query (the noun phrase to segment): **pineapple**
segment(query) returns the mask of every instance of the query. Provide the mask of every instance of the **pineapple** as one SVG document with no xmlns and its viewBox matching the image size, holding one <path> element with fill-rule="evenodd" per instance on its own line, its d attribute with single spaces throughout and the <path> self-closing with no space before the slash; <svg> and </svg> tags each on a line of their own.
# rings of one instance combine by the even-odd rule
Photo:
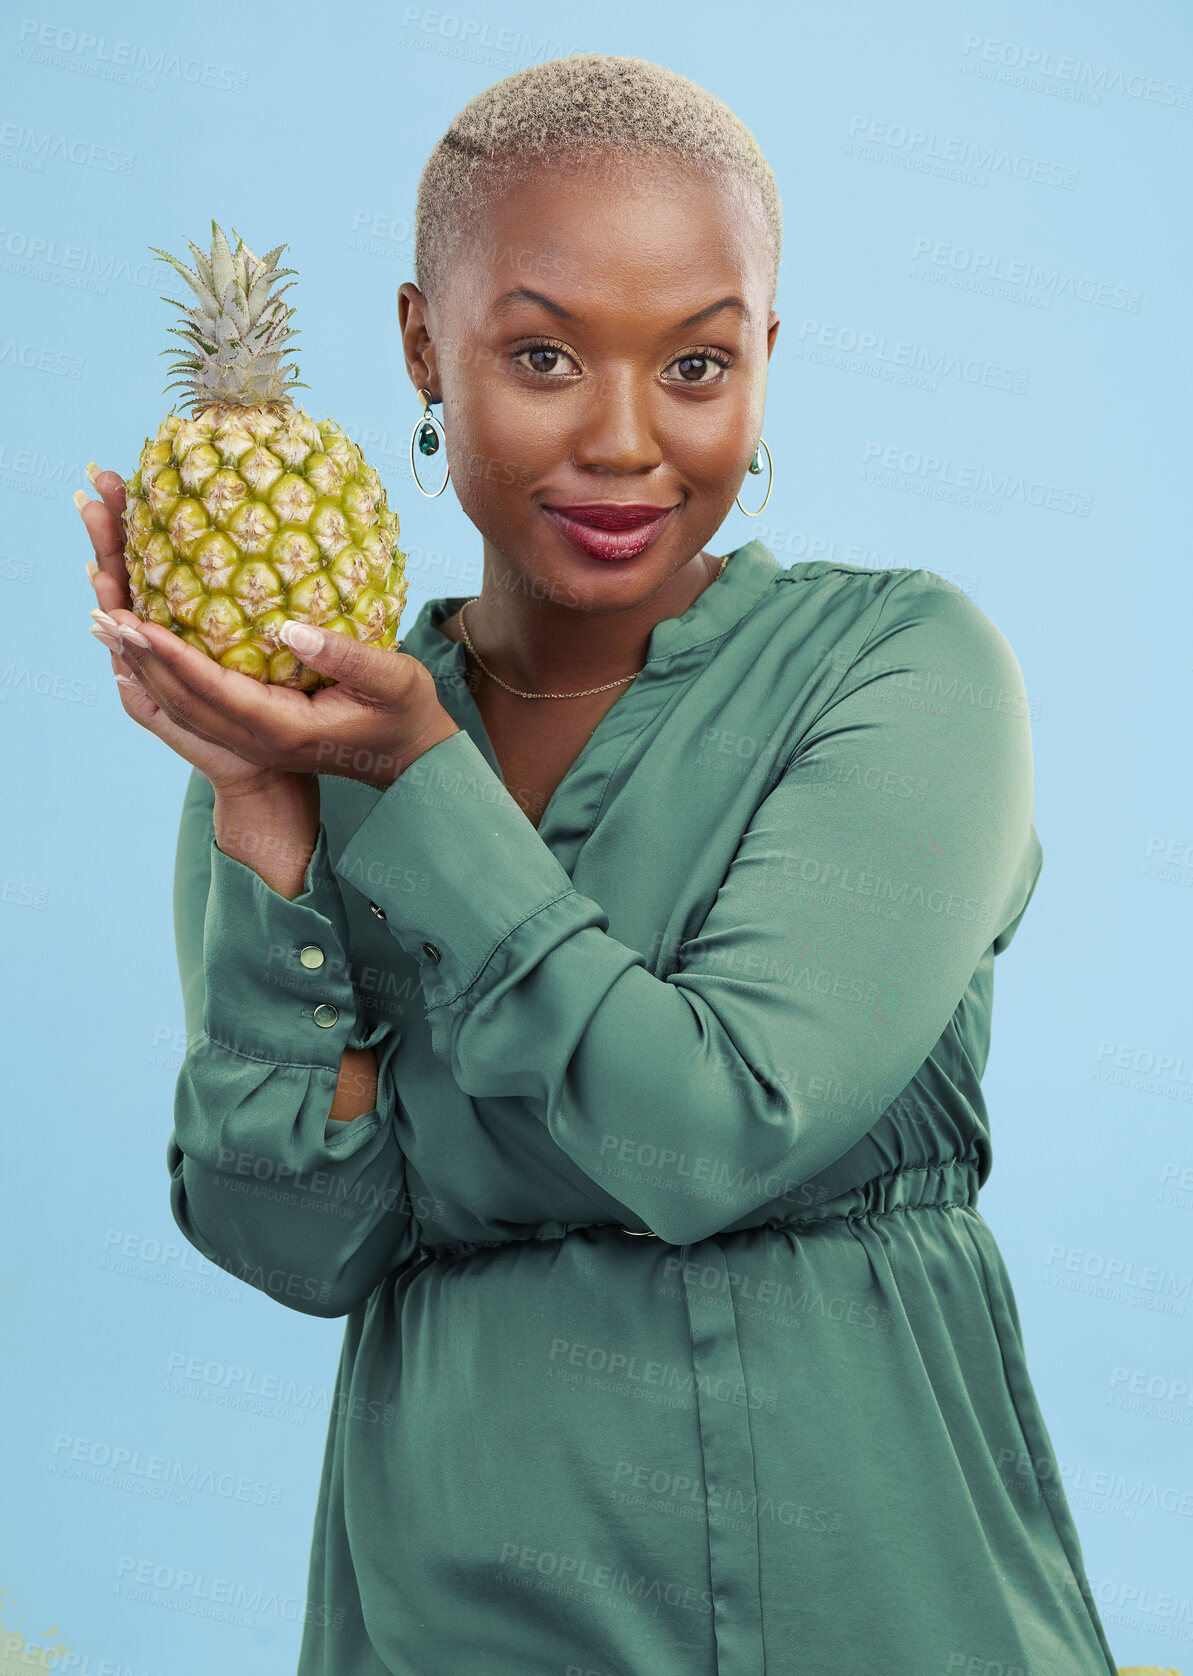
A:
<svg viewBox="0 0 1193 1676">
<path fill-rule="evenodd" d="M 405 555 L 398 549 L 399 517 L 390 510 L 377 472 L 333 420 L 315 421 L 291 399 L 298 368 L 280 366 L 295 333 L 278 281 L 295 270 L 276 268 L 283 245 L 259 259 L 235 233 L 235 251 L 213 220 L 210 256 L 189 241 L 196 272 L 159 250 L 199 299 L 197 309 L 181 307 L 182 323 L 172 329 L 188 346 L 169 370 L 184 375 L 165 388 L 184 387 L 189 415 L 171 412 L 143 447 L 136 472 L 126 485 L 125 555 L 134 615 L 160 623 L 223 665 L 267 683 L 312 691 L 332 682 L 301 662 L 278 637 L 278 626 L 289 618 L 317 624 L 381 648 L 393 647 L 406 594 Z"/>
</svg>

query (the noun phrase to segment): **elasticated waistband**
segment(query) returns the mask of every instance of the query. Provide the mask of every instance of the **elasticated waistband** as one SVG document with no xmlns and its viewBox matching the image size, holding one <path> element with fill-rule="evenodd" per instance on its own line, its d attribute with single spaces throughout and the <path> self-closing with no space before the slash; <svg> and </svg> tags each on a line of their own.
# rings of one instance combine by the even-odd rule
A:
<svg viewBox="0 0 1193 1676">
<path fill-rule="evenodd" d="M 847 1223 L 915 1210 L 945 1209 L 960 1206 L 977 1207 L 980 1163 L 971 1155 L 961 1155 L 919 1166 L 901 1166 L 863 1181 L 839 1194 L 818 1200 L 804 1188 L 799 1189 L 799 1210 L 793 1212 L 788 1201 L 773 1201 L 753 1213 L 754 1220 L 730 1227 L 710 1237 L 720 1240 L 744 1237 L 764 1229 L 812 1231 L 827 1224 Z M 607 1234 L 618 1239 L 639 1238 L 646 1244 L 660 1239 L 646 1228 L 634 1229 L 609 1221 L 577 1222 L 548 1221 L 500 1239 L 469 1241 L 420 1241 L 420 1251 L 430 1257 L 452 1258 L 534 1242 L 557 1241 L 577 1232 Z"/>
</svg>

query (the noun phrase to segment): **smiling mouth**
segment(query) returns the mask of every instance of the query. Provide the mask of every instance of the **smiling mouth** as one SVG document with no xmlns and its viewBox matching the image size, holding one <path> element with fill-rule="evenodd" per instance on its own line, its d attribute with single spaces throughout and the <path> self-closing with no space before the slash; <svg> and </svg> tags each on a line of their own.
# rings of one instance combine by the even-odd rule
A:
<svg viewBox="0 0 1193 1676">
<path fill-rule="evenodd" d="M 562 515 L 571 521 L 596 529 L 619 531 L 634 529 L 656 521 L 675 507 L 635 503 L 620 503 L 608 501 L 599 503 L 547 504 L 545 509 Z"/>
<path fill-rule="evenodd" d="M 586 556 L 602 560 L 615 560 L 635 557 L 653 543 L 677 507 L 634 503 L 599 502 L 567 505 L 544 505 L 543 509 L 551 518 L 568 543 Z"/>
</svg>

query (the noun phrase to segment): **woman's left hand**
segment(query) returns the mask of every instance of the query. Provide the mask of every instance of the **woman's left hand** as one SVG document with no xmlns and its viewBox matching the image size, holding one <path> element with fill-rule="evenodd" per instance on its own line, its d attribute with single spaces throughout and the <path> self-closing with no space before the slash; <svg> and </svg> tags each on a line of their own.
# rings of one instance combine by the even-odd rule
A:
<svg viewBox="0 0 1193 1676">
<path fill-rule="evenodd" d="M 262 683 L 241 672 L 227 669 L 159 624 L 138 619 L 130 611 L 111 611 L 120 628 L 133 628 L 150 643 L 143 648 L 122 634 L 120 653 L 169 720 L 259 766 L 280 772 L 324 774 L 350 778 L 384 791 L 417 757 L 459 729 L 439 702 L 433 676 L 421 662 L 407 654 L 373 647 L 340 633 L 292 621 L 282 625 L 281 636 L 306 666 L 334 678 L 335 685 L 310 692 Z M 318 638 L 319 646 L 298 644 L 307 633 Z"/>
</svg>

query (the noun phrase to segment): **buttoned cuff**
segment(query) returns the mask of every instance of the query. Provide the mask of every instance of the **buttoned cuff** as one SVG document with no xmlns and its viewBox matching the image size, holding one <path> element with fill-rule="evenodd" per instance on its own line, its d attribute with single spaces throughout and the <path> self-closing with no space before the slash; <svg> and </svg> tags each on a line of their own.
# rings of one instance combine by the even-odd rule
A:
<svg viewBox="0 0 1193 1676">
<path fill-rule="evenodd" d="M 362 893 L 405 950 L 417 960 L 428 1007 L 449 1004 L 474 985 L 502 943 L 530 918 L 574 891 L 571 880 L 466 731 L 460 729 L 424 752 L 385 790 L 345 846 L 333 869 L 340 879 Z"/>
<path fill-rule="evenodd" d="M 272 889 L 252 868 L 222 851 L 212 838 L 210 885 L 204 924 L 205 1032 L 211 1040 L 243 1056 L 272 1063 L 338 1071 L 345 1046 L 355 1045 L 356 1005 L 347 956 L 348 928 L 344 905 L 328 853 L 325 827 L 320 823 L 316 844 L 305 874 L 302 892 L 291 901 Z"/>
</svg>

